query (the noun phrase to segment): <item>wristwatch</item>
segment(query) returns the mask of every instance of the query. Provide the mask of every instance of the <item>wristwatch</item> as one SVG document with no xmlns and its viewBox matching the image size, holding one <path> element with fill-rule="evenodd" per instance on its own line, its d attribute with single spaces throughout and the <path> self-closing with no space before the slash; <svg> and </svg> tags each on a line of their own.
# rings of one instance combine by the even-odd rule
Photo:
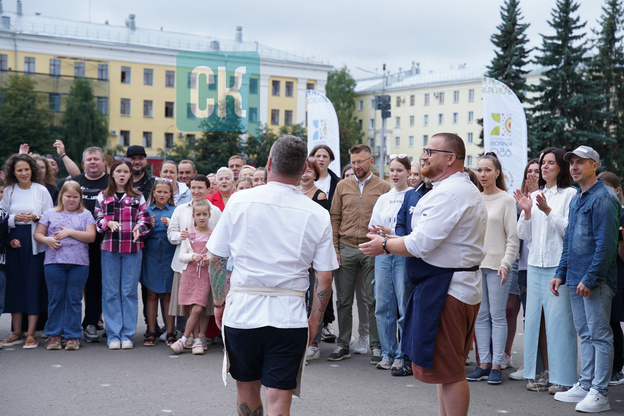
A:
<svg viewBox="0 0 624 416">
<path fill-rule="evenodd" d="M 383 239 L 382 248 L 383 250 L 386 255 L 391 254 L 388 250 L 386 246 L 387 240 L 388 242 L 388 237 L 386 237 Z"/>
</svg>

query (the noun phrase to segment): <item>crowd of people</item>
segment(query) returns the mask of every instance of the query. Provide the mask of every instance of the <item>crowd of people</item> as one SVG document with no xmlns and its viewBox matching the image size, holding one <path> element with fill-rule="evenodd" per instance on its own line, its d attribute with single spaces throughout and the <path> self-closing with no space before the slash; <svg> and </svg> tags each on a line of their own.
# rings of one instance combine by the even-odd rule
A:
<svg viewBox="0 0 624 416">
<path fill-rule="evenodd" d="M 442 134 L 418 158 L 403 154 L 389 155 L 389 183 L 372 172 L 374 161 L 370 147 L 358 144 L 349 150 L 350 164 L 343 168 L 341 177 L 328 168 L 335 158 L 331 147 L 318 144 L 306 156 L 302 173 L 279 175 L 287 162 L 272 160 L 274 169 L 247 165 L 244 156 L 232 155 L 227 165 L 208 175 L 198 173 L 192 160 L 164 161 L 157 178 L 148 172 L 145 148 L 132 144 L 124 157 L 110 158 L 98 146 L 84 149 L 81 167 L 69 158 L 61 141 L 55 143 L 56 154 L 32 155 L 26 143 L 5 162 L 0 187 L 0 311 L 11 314 L 12 332 L 0 342 L 0 346 L 39 347 L 38 330 L 47 338 L 46 349 L 78 350 L 83 342 L 106 342 L 109 349 L 133 349 L 140 312 L 147 326 L 142 345 L 152 347 L 162 340 L 178 355 L 186 349 L 198 356 L 224 335 L 221 325 L 225 311 L 228 343 L 242 347 L 247 338 L 234 330 L 262 318 L 267 325 L 296 325 L 268 316 L 276 305 L 252 300 L 253 296 L 275 297 L 254 291 L 240 293 L 260 311 L 230 312 L 230 274 L 240 281 L 241 270 L 253 276 L 252 266 L 240 260 L 247 244 L 240 236 L 249 234 L 264 239 L 249 228 L 233 234 L 246 221 L 245 204 L 260 204 L 259 193 L 244 193 L 266 184 L 270 175 L 320 206 L 328 220 L 333 259 L 315 259 L 307 270 L 307 289 L 290 287 L 280 296 L 293 296 L 293 288 L 305 294 L 308 317 L 318 319 L 304 354 L 307 362 L 320 358 L 320 341 L 337 342 L 327 361 L 350 359 L 352 353 L 370 354 L 370 364 L 397 377 L 413 375 L 422 381 L 440 384 L 439 403 L 447 414 L 464 407 L 465 382 L 503 383 L 502 369 L 514 368 L 511 349 L 521 306 L 524 318 L 524 366 L 510 374 L 511 379 L 526 380 L 528 391 L 549 391 L 557 401 L 576 403 L 576 411 L 608 411 L 607 387 L 623 384 L 624 258 L 621 181 L 612 172 L 597 173 L 600 157 L 592 148 L 583 145 L 571 152 L 548 147 L 526 165 L 521 189 L 508 189 L 500 159 L 491 151 L 480 158 L 475 173 L 462 165 L 466 150 L 457 135 Z M 292 204 L 292 216 L 324 222 L 317 212 L 307 212 L 304 204 L 276 199 L 281 206 Z M 330 284 L 332 270 L 336 294 L 326 293 L 319 316 L 317 286 Z M 449 314 L 456 314 L 461 307 L 468 326 L 454 332 Z M 426 306 L 437 311 L 427 331 L 419 327 Z M 287 381 L 270 380 L 276 390 L 297 390 L 290 374 Z M 438 224 L 428 233 L 430 208 L 452 225 Z M 439 349 L 452 348 L 457 359 L 441 366 Z M 466 375 L 467 353 L 474 348 L 478 366 Z M 266 201 L 288 192 L 267 186 Z M 444 275 L 443 290 L 432 285 L 431 275 Z M 353 334 L 353 300 L 359 313 L 357 335 Z M 245 377 L 239 363 L 231 373 L 240 382 Z M 473 242 L 466 249 L 450 242 L 457 239 Z M 246 391 L 257 405 L 255 383 Z M 61 162 L 70 176 L 57 179 Z M 261 229 L 277 219 L 266 217 Z M 317 236 L 325 253 L 328 242 Z M 266 257 L 276 255 L 263 246 Z M 435 162 L 444 173 L 436 176 Z M 337 335 L 330 325 L 337 319 Z M 306 238 L 317 238 L 305 228 Z M 139 311 L 139 292 L 144 310 Z"/>
</svg>

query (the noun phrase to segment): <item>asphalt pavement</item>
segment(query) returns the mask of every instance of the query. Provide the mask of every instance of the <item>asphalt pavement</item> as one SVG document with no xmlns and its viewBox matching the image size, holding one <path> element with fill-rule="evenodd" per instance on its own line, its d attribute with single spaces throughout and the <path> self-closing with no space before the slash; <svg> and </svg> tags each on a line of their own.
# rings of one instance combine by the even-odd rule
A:
<svg viewBox="0 0 624 416">
<path fill-rule="evenodd" d="M 176 357 L 163 341 L 150 348 L 142 346 L 145 326 L 140 318 L 134 350 L 108 350 L 105 343 L 83 343 L 79 351 L 47 351 L 41 341 L 39 348 L 30 351 L 19 346 L 0 349 L 0 414 L 8 416 L 39 415 L 236 415 L 236 382 L 228 376 L 228 386 L 221 382 L 222 345 L 211 345 L 203 356 L 195 356 L 186 351 Z M 392 377 L 389 371 L 379 370 L 369 363 L 369 355 L 355 355 L 338 363 L 325 360 L 336 344 L 321 343 L 321 359 L 310 362 L 304 373 L 301 399 L 293 398 L 292 415 L 338 415 L 342 416 L 373 415 L 393 416 L 410 415 L 437 415 L 436 387 L 419 382 L 412 377 Z M 485 382 L 470 383 L 471 396 L 470 415 L 570 415 L 575 413 L 573 404 L 556 402 L 547 392 L 535 393 L 526 390 L 526 382 L 508 380 L 511 369 L 503 371 L 503 384 L 492 387 Z M 624 415 L 624 385 L 611 388 L 609 395 L 612 410 L 604 414 Z M 513 358 L 515 365 L 522 365 L 522 333 L 520 329 L 515 339 Z M 10 315 L 0 315 L 0 337 L 8 336 L 10 328 Z M 472 365 L 466 367 L 467 371 L 475 369 Z M 522 328 L 521 319 L 517 328 Z"/>
</svg>

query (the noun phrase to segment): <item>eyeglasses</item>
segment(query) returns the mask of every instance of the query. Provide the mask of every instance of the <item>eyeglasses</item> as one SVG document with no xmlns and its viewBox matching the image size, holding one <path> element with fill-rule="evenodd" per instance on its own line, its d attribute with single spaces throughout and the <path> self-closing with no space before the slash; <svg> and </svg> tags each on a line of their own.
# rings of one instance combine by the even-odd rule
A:
<svg viewBox="0 0 624 416">
<path fill-rule="evenodd" d="M 389 160 L 391 161 L 398 158 L 399 159 L 404 159 L 408 158 L 408 155 L 406 154 L 393 154 L 389 155 Z"/>
<path fill-rule="evenodd" d="M 156 176 L 155 181 L 173 182 L 172 181 L 172 179 L 159 177 L 157 177 Z"/>
<path fill-rule="evenodd" d="M 427 157 L 431 157 L 432 152 L 438 152 L 443 153 L 454 154 L 454 152 L 453 151 L 449 151 L 436 149 L 427 148 L 423 148 L 423 155 L 427 154 Z"/>
</svg>

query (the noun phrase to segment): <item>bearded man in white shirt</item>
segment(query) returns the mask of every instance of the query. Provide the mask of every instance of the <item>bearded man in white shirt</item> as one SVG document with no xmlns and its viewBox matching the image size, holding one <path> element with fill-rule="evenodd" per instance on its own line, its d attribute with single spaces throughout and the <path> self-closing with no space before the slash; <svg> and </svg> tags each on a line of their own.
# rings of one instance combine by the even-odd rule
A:
<svg viewBox="0 0 624 416">
<path fill-rule="evenodd" d="M 414 376 L 421 381 L 438 385 L 439 415 L 467 415 L 471 395 L 465 376 L 464 363 L 470 349 L 475 323 L 481 300 L 481 273 L 478 268 L 485 254 L 483 246 L 486 226 L 487 212 L 480 194 L 464 172 L 465 144 L 459 136 L 449 133 L 439 133 L 432 137 L 427 148 L 423 148 L 421 175 L 433 181 L 433 189 L 420 200 L 412 216 L 411 235 L 395 238 L 369 234 L 372 241 L 360 245 L 360 250 L 370 256 L 386 254 L 396 254 L 408 257 L 406 261 L 406 271 L 410 280 L 417 285 L 407 306 L 401 349 L 409 355 L 412 361 Z"/>
<path fill-rule="evenodd" d="M 306 349 L 316 334 L 331 293 L 332 271 L 338 267 L 328 212 L 299 191 L 298 184 L 306 163 L 307 145 L 298 137 L 283 135 L 273 144 L 267 164 L 267 185 L 233 194 L 206 246 L 211 253 L 211 283 L 215 306 L 215 317 L 218 327 L 223 329 L 224 338 L 230 373 L 237 382 L 238 397 L 237 414 L 263 414 L 260 390 L 264 384 L 268 415 L 289 415 L 292 395 L 299 395 L 301 371 L 304 365 Z M 313 263 L 317 279 L 313 291 L 311 314 L 307 319 L 304 298 L 309 285 L 308 270 Z M 227 259 L 232 256 L 233 270 L 229 280 L 226 273 Z"/>
</svg>

